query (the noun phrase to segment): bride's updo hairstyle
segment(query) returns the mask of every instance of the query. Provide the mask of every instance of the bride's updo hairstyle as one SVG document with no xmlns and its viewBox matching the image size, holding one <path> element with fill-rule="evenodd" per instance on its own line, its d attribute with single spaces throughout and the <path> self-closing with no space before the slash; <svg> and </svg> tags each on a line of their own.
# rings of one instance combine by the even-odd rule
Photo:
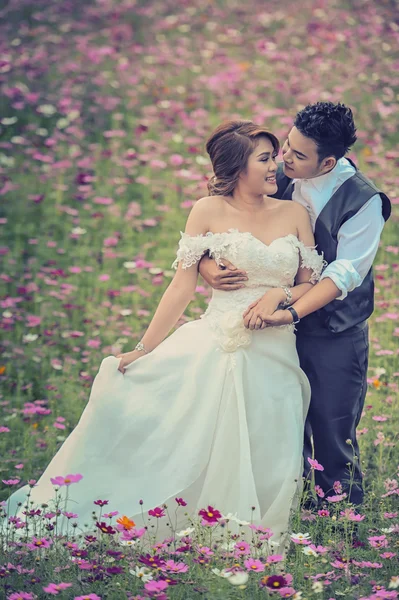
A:
<svg viewBox="0 0 399 600">
<path fill-rule="evenodd" d="M 221 195 L 228 196 L 232 194 L 237 184 L 241 172 L 245 171 L 249 157 L 255 149 L 259 141 L 259 138 L 263 136 L 268 138 L 272 144 L 275 153 L 278 154 L 280 146 L 278 139 L 266 129 L 250 121 L 240 121 L 230 120 L 219 125 L 206 142 L 206 150 L 210 157 L 212 163 L 214 174 L 208 182 L 209 195 Z"/>
</svg>

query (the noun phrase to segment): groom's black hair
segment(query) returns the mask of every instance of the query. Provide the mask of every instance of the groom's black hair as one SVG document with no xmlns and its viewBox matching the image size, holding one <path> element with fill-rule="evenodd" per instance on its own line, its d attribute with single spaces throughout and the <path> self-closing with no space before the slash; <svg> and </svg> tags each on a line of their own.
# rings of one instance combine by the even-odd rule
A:
<svg viewBox="0 0 399 600">
<path fill-rule="evenodd" d="M 319 160 L 319 163 L 328 156 L 333 156 L 338 160 L 344 156 L 349 149 L 357 141 L 356 130 L 351 109 L 343 104 L 339 103 L 335 104 L 331 102 L 318 102 L 314 104 L 308 105 L 297 114 L 294 123 L 295 127 L 305 136 L 311 139 L 316 143 Z"/>
</svg>

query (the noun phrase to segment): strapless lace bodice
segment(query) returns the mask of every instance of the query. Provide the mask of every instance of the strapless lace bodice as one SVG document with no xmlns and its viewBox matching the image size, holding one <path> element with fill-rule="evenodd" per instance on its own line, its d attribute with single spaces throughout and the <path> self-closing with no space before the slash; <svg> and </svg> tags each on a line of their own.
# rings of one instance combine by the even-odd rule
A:
<svg viewBox="0 0 399 600">
<path fill-rule="evenodd" d="M 238 268 L 247 271 L 248 280 L 242 289 L 229 291 L 213 290 L 212 298 L 206 311 L 202 318 L 210 319 L 213 331 L 218 335 L 222 349 L 233 352 L 237 347 L 249 345 L 252 332 L 246 329 L 243 324 L 242 314 L 249 304 L 260 297 L 268 290 L 274 287 L 293 286 L 296 274 L 299 268 L 310 268 L 312 273 L 310 280 L 313 284 L 319 279 L 324 265 L 323 257 L 312 247 L 306 247 L 293 233 L 276 239 L 268 246 L 249 232 L 243 232 L 231 228 L 227 232 L 219 233 L 208 232 L 207 234 L 191 236 L 182 232 L 177 253 L 177 257 L 172 266 L 176 268 L 181 260 L 183 268 L 188 268 L 196 264 L 207 250 L 217 263 L 226 258 Z M 292 325 L 287 327 L 293 329 Z"/>
</svg>

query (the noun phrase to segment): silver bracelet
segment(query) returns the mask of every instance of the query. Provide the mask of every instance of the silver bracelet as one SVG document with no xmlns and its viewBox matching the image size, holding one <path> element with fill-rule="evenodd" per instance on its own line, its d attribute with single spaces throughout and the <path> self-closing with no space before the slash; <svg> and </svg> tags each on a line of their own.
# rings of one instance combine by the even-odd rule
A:
<svg viewBox="0 0 399 600">
<path fill-rule="evenodd" d="M 141 341 L 135 346 L 134 350 L 138 351 L 142 351 L 146 354 L 148 354 L 148 352 L 145 347 L 143 343 Z"/>
<path fill-rule="evenodd" d="M 286 299 L 282 305 L 284 307 L 285 307 L 289 306 L 292 302 L 292 294 L 290 288 L 283 286 L 282 288 L 286 295 Z"/>
</svg>

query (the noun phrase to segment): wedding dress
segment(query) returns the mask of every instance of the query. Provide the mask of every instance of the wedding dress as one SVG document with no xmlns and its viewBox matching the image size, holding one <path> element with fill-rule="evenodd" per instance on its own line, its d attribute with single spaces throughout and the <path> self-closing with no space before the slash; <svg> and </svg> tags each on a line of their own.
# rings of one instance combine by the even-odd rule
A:
<svg viewBox="0 0 399 600">
<path fill-rule="evenodd" d="M 291 506 L 298 491 L 302 467 L 303 428 L 310 398 L 309 383 L 298 362 L 293 324 L 251 331 L 244 327 L 242 315 L 249 304 L 274 286 L 292 286 L 299 266 L 312 269 L 312 280 L 318 280 L 324 260 L 314 249 L 305 246 L 291 233 L 266 245 L 250 233 L 231 229 L 226 232 L 192 236 L 182 233 L 174 267 L 182 260 L 184 268 L 194 265 L 207 250 L 218 261 L 224 257 L 248 273 L 248 280 L 244 288 L 229 292 L 214 290 L 206 312 L 199 319 L 184 324 L 152 351 L 128 366 L 124 375 L 118 371 L 119 359 L 113 356 L 104 358 L 93 384 L 88 403 L 77 425 L 53 458 L 31 493 L 31 500 L 38 505 L 54 497 L 54 486 L 49 479 L 70 474 L 82 474 L 84 479 L 68 488 L 70 500 L 67 509 L 79 515 L 79 525 L 93 523 L 94 499 L 109 500 L 106 511 L 116 511 L 130 517 L 141 527 L 141 499 L 143 512 L 166 503 L 174 512 L 175 497 L 183 497 L 192 515 L 211 504 L 224 514 L 232 513 L 245 520 L 271 528 L 277 540 L 287 529 Z M 28 485 L 11 495 L 8 514 L 15 514 L 17 501 L 24 501 Z M 58 491 L 65 496 L 66 486 Z M 18 514 L 25 521 L 21 507 Z"/>
</svg>

